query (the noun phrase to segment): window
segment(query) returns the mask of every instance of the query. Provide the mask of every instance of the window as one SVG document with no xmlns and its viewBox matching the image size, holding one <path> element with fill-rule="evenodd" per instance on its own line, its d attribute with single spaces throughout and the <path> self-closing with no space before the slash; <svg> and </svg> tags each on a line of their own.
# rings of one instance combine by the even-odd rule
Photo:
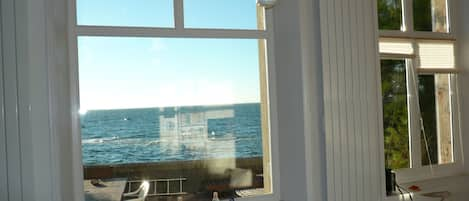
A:
<svg viewBox="0 0 469 201">
<path fill-rule="evenodd" d="M 401 1 L 403 0 L 379 0 L 378 3 L 379 25 L 379 29 L 382 30 L 401 30 L 403 25 L 402 18 L 402 8 Z"/>
<path fill-rule="evenodd" d="M 448 22 L 447 9 L 447 0 L 413 0 L 413 12 L 414 26 L 416 31 L 439 32 L 448 32 L 448 25 L 447 20 Z"/>
<path fill-rule="evenodd" d="M 120 26 L 143 27 L 166 27 L 170 28 L 175 26 L 174 21 L 173 4 L 173 0 L 140 0 L 137 2 L 130 0 L 101 0 L 97 1 L 93 0 L 76 0 L 77 14 L 77 24 L 83 26 Z"/>
<path fill-rule="evenodd" d="M 453 163 L 454 159 L 453 155 L 454 149 L 452 126 L 452 112 L 450 92 L 452 91 L 450 83 L 451 78 L 451 74 L 419 74 L 417 77 L 417 84 L 413 82 L 411 66 L 411 61 L 404 59 L 383 59 L 381 62 L 381 74 L 382 86 L 384 131 L 385 147 L 385 163 L 387 168 L 395 170 L 409 168 L 416 166 L 421 166 Z M 420 156 L 411 156 L 411 146 L 412 134 L 408 131 L 420 130 Z M 415 114 L 411 114 L 414 110 L 420 108 L 420 112 L 416 114 L 418 118 L 422 118 L 423 124 L 423 129 L 419 122 L 415 125 L 409 124 L 409 119 L 414 118 Z M 416 99 L 408 98 L 414 96 L 412 92 L 415 86 L 418 92 L 418 106 L 414 103 Z M 421 158 L 421 163 L 416 165 L 411 164 L 411 158 Z M 410 106 L 416 106 L 417 108 L 410 108 Z"/>
<path fill-rule="evenodd" d="M 451 75 L 447 74 L 424 74 L 418 76 L 418 87 L 419 101 L 424 127 L 425 134 L 421 135 L 422 151 L 422 165 L 437 164 L 445 164 L 454 162 L 453 153 L 453 142 L 451 116 L 452 111 L 450 94 L 451 88 L 449 80 L 451 79 Z"/>
<path fill-rule="evenodd" d="M 216 193 L 221 199 L 267 195 L 272 194 L 271 156 L 268 71 L 273 67 L 270 48 L 272 35 L 271 11 L 252 0 L 229 1 L 167 0 L 141 1 L 137 2 L 125 0 L 111 1 L 75 0 L 76 23 L 73 42 L 76 47 L 77 94 L 79 92 L 79 125 L 74 132 L 81 136 L 85 198 L 98 199 L 143 196 L 150 200 L 210 200 Z"/>
<path fill-rule="evenodd" d="M 378 15 L 379 29 L 382 30 L 400 31 L 407 32 L 432 32 L 449 33 L 449 6 L 451 1 L 443 0 L 378 0 Z"/>
<path fill-rule="evenodd" d="M 238 0 L 234 1 L 230 0 L 206 0 L 202 1 L 198 0 L 185 0 L 184 5 L 185 27 L 190 28 L 212 28 L 235 29 L 248 29 L 253 30 L 260 29 L 264 29 L 263 26 L 259 27 L 257 17 L 259 7 L 251 0 Z M 224 19 L 222 20 L 215 20 L 217 19 Z"/>
<path fill-rule="evenodd" d="M 458 128 L 457 87 L 456 78 L 458 70 L 455 60 L 455 38 L 450 30 L 449 9 L 451 1 L 441 0 L 400 0 L 396 1 L 388 0 L 378 0 L 379 24 L 380 31 L 379 48 L 381 59 L 381 75 L 383 110 L 384 142 L 385 165 L 387 169 L 391 169 L 396 171 L 399 182 L 413 181 L 438 176 L 457 174 L 461 163 L 457 148 L 459 144 L 458 139 L 459 132 Z"/>
<path fill-rule="evenodd" d="M 408 112 L 407 78 L 406 61 L 404 60 L 381 60 L 381 67 L 382 90 L 383 104 L 383 117 L 384 129 L 385 151 L 385 160 L 386 168 L 395 169 L 410 168 L 410 148 Z"/>
</svg>

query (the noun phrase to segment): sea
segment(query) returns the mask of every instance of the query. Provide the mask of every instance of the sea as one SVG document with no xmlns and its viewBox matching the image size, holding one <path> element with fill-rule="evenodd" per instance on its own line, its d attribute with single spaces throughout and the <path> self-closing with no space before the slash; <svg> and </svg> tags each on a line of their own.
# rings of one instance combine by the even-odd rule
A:
<svg viewBox="0 0 469 201">
<path fill-rule="evenodd" d="M 80 116 L 82 140 L 82 155 L 84 166 L 100 165 L 130 164 L 175 161 L 181 161 L 226 158 L 246 158 L 262 156 L 262 139 L 261 112 L 259 103 L 251 103 L 247 104 L 241 104 L 217 106 L 194 106 L 133 109 L 99 110 L 91 110 Z"/>
</svg>

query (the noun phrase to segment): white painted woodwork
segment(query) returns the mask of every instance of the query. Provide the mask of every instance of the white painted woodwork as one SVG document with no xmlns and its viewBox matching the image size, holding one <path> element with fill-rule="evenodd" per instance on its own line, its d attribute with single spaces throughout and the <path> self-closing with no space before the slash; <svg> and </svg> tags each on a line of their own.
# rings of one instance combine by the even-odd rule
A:
<svg viewBox="0 0 469 201">
<path fill-rule="evenodd" d="M 8 176 L 7 167 L 6 143 L 5 120 L 5 116 L 4 95 L 4 89 L 3 76 L 4 72 L 3 57 L 3 43 L 2 30 L 3 28 L 1 18 L 2 20 L 2 16 L 0 13 L 0 200 L 8 200 L 8 191 L 7 174 Z"/>
<path fill-rule="evenodd" d="M 21 160 L 19 128 L 18 115 L 17 69 L 16 35 L 15 24 L 16 24 L 15 11 L 15 2 L 12 0 L 1 0 L 2 31 L 3 75 L 4 103 L 5 127 L 3 127 L 5 134 L 6 153 L 7 179 L 6 177 L 8 196 L 7 201 L 22 201 L 22 184 L 21 171 L 22 167 Z"/>
<path fill-rule="evenodd" d="M 383 178 L 384 172 L 383 151 L 382 120 L 378 52 L 378 32 L 376 14 L 376 0 L 320 0 L 322 43 L 324 99 L 326 144 L 327 182 L 327 195 L 329 201 L 371 201 L 380 200 L 383 194 Z"/>
<path fill-rule="evenodd" d="M 463 0 L 457 0 L 453 8 L 456 14 L 454 18 L 456 22 L 454 27 L 457 37 L 456 49 L 457 59 L 457 65 L 461 67 L 460 73 L 458 75 L 459 88 L 460 108 L 460 118 L 461 138 L 462 144 L 466 146 L 465 149 L 462 149 L 465 174 L 469 173 L 469 165 L 467 164 L 469 160 L 469 152 L 467 147 L 469 144 L 469 133 L 468 135 L 469 127 L 469 91 L 465 87 L 469 87 L 469 21 L 466 19 L 469 19 L 469 12 L 466 11 L 469 9 L 469 1 Z"/>
</svg>

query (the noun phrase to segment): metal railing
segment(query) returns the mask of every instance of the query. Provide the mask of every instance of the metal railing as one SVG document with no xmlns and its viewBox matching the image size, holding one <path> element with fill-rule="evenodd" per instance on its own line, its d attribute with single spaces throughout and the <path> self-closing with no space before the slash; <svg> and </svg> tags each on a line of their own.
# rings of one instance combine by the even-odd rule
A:
<svg viewBox="0 0 469 201">
<path fill-rule="evenodd" d="M 135 185 L 136 183 L 139 187 L 143 181 L 147 181 L 150 183 L 150 187 L 153 186 L 153 191 L 148 193 L 148 196 L 167 196 L 184 195 L 188 193 L 184 191 L 183 186 L 183 182 L 188 180 L 186 179 L 188 178 L 172 178 L 170 179 L 164 179 L 144 180 L 135 180 L 129 181 L 127 182 L 128 188 L 127 193 L 131 192 L 132 191 L 132 187 L 135 187 L 134 183 Z M 178 182 L 179 186 L 179 187 L 178 191 L 171 191 L 170 186 L 171 182 Z M 158 191 L 158 183 L 165 183 L 165 189 L 161 191 Z"/>
</svg>

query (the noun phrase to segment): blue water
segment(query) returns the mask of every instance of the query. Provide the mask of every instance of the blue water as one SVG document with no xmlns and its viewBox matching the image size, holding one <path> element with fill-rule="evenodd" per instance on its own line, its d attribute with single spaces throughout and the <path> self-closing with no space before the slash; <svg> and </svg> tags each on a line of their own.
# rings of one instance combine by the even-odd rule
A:
<svg viewBox="0 0 469 201">
<path fill-rule="evenodd" d="M 89 111 L 81 117 L 83 164 L 92 165 L 140 163 L 167 161 L 194 160 L 238 157 L 236 158 L 257 157 L 262 156 L 262 145 L 261 122 L 260 103 L 226 106 L 209 106 L 166 108 L 131 109 L 113 110 L 101 110 Z"/>
</svg>

